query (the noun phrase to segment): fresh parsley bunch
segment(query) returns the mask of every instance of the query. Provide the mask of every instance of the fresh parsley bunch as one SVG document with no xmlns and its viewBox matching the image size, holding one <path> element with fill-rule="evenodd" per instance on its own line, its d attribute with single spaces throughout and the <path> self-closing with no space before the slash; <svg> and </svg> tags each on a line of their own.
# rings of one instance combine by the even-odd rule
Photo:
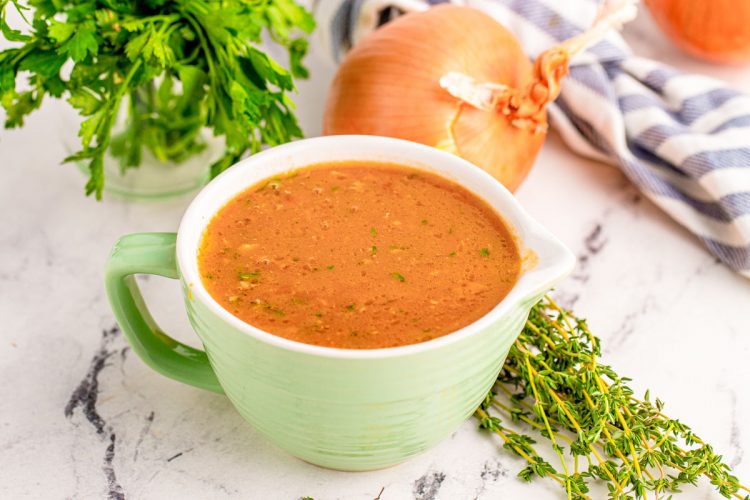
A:
<svg viewBox="0 0 750 500">
<path fill-rule="evenodd" d="M 199 132 L 206 126 L 226 141 L 225 154 L 211 166 L 213 176 L 224 170 L 247 152 L 256 152 L 264 145 L 277 145 L 302 136 L 287 92 L 295 90 L 293 77 L 307 77 L 307 71 L 300 63 L 308 47 L 304 36 L 315 28 L 311 15 L 293 0 L 29 0 L 30 8 L 11 0 L 0 0 L 0 31 L 7 40 L 20 43 L 0 53 L 0 101 L 7 114 L 6 127 L 22 127 L 25 116 L 39 107 L 46 96 L 65 99 L 85 118 L 79 129 L 82 148 L 64 161 L 87 161 L 90 174 L 85 193 L 101 198 L 104 182 L 104 156 L 107 151 L 119 159 L 122 168 L 139 166 L 144 146 L 159 160 L 179 162 L 206 147 Z M 264 32 L 289 51 L 290 70 L 285 69 L 257 47 Z M 30 35 L 9 27 L 5 11 L 11 2 L 31 26 Z M 113 127 L 126 110 L 125 130 L 113 136 Z M 28 74 L 28 86 L 23 91 L 18 87 L 19 74 Z"/>
</svg>

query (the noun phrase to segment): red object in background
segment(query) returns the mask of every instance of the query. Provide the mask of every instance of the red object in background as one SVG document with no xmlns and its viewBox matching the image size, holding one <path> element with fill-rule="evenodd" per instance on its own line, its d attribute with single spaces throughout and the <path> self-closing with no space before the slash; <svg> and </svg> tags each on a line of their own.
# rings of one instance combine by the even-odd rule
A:
<svg viewBox="0 0 750 500">
<path fill-rule="evenodd" d="M 710 61 L 728 63 L 750 62 L 750 0 L 644 0 L 659 26 L 676 45 L 694 56 Z"/>
</svg>

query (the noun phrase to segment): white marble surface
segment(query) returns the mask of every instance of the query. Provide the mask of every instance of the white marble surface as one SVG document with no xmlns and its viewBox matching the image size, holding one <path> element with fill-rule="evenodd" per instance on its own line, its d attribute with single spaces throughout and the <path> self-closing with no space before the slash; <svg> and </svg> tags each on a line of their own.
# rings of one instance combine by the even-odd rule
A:
<svg viewBox="0 0 750 500">
<path fill-rule="evenodd" d="M 542 480 L 526 486 L 513 476 L 522 464 L 500 449 L 497 440 L 479 432 L 473 419 L 442 445 L 403 465 L 383 471 L 351 474 L 320 469 L 292 458 L 269 443 L 241 419 L 225 398 L 185 386 L 157 375 L 132 354 L 121 335 L 107 333 L 115 325 L 102 288 L 102 267 L 113 241 L 126 232 L 175 230 L 188 199 L 162 204 L 130 204 L 110 198 L 99 204 L 82 196 L 83 177 L 73 166 L 58 166 L 63 153 L 56 124 L 63 107 L 50 102 L 21 130 L 0 132 L 0 228 L 0 498 L 208 498 L 295 499 L 308 494 L 316 499 L 374 499 L 383 488 L 382 499 L 435 499 L 562 498 L 560 492 Z M 750 392 L 750 325 L 750 282 L 737 277 L 709 256 L 694 238 L 640 196 L 615 168 L 576 158 L 554 134 L 549 137 L 533 173 L 518 194 L 523 204 L 581 257 L 575 275 L 559 287 L 558 294 L 583 317 L 603 340 L 605 361 L 667 402 L 667 412 L 693 426 L 698 434 L 715 445 L 746 483 L 750 477 Z M 643 15 L 626 33 L 639 53 L 667 60 L 682 68 L 717 75 L 750 92 L 750 69 L 709 66 L 689 59 L 668 46 Z M 176 282 L 154 278 L 143 285 L 164 329 L 195 345 L 185 318 Z M 318 134 L 323 94 L 331 73 L 312 57 L 314 81 L 303 84 L 297 102 L 308 135 Z M 710 488 L 702 483 L 679 498 L 714 498 Z"/>
</svg>

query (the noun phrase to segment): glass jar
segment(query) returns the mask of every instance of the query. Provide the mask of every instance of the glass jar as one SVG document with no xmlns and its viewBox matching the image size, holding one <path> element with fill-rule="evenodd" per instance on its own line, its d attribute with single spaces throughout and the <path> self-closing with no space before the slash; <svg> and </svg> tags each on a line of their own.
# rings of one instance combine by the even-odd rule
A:
<svg viewBox="0 0 750 500">
<path fill-rule="evenodd" d="M 210 165 L 223 154 L 223 141 L 213 137 L 207 132 L 203 134 L 208 147 L 179 163 L 159 160 L 146 148 L 143 149 L 141 163 L 138 167 L 121 168 L 119 160 L 108 154 L 105 156 L 104 169 L 105 182 L 104 187 L 105 196 L 112 195 L 135 201 L 155 201 L 169 199 L 196 192 L 210 180 Z M 77 164 L 84 174 L 88 175 L 88 164 L 84 161 Z"/>
<path fill-rule="evenodd" d="M 224 137 L 214 137 L 210 129 L 204 128 L 198 135 L 199 140 L 205 147 L 179 162 L 157 158 L 146 146 L 142 147 L 139 165 L 123 168 L 119 159 L 113 156 L 108 149 L 104 159 L 104 196 L 114 196 L 131 201 L 156 201 L 174 198 L 195 192 L 210 180 L 210 166 L 223 155 L 225 148 Z M 78 133 L 82 119 L 71 107 L 66 107 L 57 114 L 62 141 L 67 154 L 72 154 L 82 149 Z M 121 104 L 118 119 L 112 131 L 113 139 L 128 126 L 127 98 Z M 89 176 L 89 160 L 82 160 L 75 163 L 84 175 Z"/>
</svg>

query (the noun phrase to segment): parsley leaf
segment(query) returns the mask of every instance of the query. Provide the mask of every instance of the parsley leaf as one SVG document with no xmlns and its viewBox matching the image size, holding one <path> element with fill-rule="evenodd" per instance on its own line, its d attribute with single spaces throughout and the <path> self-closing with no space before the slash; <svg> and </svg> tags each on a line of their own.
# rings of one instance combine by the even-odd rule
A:
<svg viewBox="0 0 750 500">
<path fill-rule="evenodd" d="M 83 61 L 88 54 L 95 55 L 98 51 L 98 44 L 95 29 L 93 22 L 86 22 L 73 27 L 74 31 L 73 35 L 62 43 L 59 49 L 60 54 L 68 54 L 75 62 Z"/>
<path fill-rule="evenodd" d="M 0 31 L 6 40 L 13 42 L 25 42 L 31 40 L 30 36 L 24 34 L 20 31 L 12 28 L 7 24 L 5 13 L 5 11 L 9 0 L 0 0 Z M 11 2 L 18 11 L 23 17 L 23 12 L 26 8 L 20 5 L 16 0 L 12 0 Z"/>
<path fill-rule="evenodd" d="M 58 43 L 61 43 L 65 42 L 72 36 L 76 29 L 76 25 L 72 24 L 69 24 L 52 20 L 49 25 L 47 29 L 49 38 Z"/>
</svg>

